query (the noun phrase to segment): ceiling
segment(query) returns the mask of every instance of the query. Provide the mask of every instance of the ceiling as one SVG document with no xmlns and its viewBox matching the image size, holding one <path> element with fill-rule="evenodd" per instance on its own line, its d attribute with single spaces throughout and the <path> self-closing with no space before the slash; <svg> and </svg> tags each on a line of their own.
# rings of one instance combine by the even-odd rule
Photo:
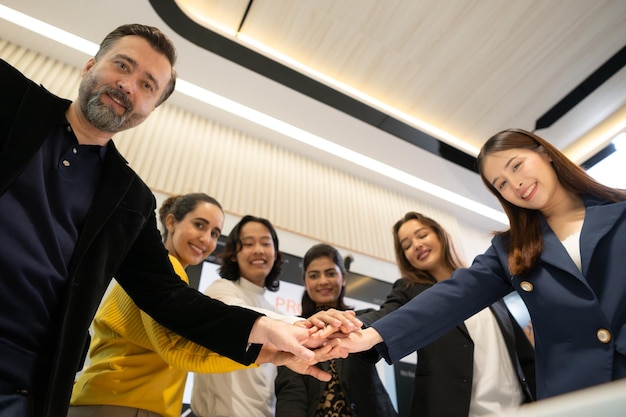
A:
<svg viewBox="0 0 626 417">
<path fill-rule="evenodd" d="M 78 0 L 0 0 L 2 4 L 96 43 L 113 28 L 123 23 L 138 22 L 159 26 L 171 36 L 179 50 L 178 77 L 317 136 L 498 211 L 497 201 L 486 191 L 475 173 L 467 166 L 486 139 L 503 128 L 518 127 L 530 130 L 558 103 L 567 111 L 538 132 L 580 164 L 606 146 L 613 134 L 626 128 L 626 72 L 624 68 L 626 39 L 626 1 L 622 0 L 340 0 L 148 0 L 93 2 Z M 355 165 L 330 154 L 176 92 L 169 102 L 245 131 L 256 136 L 456 214 L 478 227 L 499 228 L 503 225 L 435 193 L 425 193 L 397 180 L 372 172 L 373 163 Z M 88 57 L 0 19 L 0 37 L 82 68 Z"/>
</svg>

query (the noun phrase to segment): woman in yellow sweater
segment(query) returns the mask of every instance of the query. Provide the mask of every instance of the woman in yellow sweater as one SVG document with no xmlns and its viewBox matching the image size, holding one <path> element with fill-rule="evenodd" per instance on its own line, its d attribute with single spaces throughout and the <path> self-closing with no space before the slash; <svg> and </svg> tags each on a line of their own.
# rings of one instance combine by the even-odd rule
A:
<svg viewBox="0 0 626 417">
<path fill-rule="evenodd" d="M 138 415 L 168 417 L 180 417 L 185 383 L 188 371 L 208 373 L 225 372 L 246 368 L 240 364 L 191 342 L 161 326 L 139 309 L 119 285 L 115 284 L 99 309 L 94 320 L 94 334 L 90 349 L 90 363 L 74 384 L 69 417 Z M 185 267 L 201 263 L 215 249 L 224 223 L 224 216 L 221 206 L 214 198 L 202 193 L 193 193 L 166 199 L 159 211 L 165 245 L 175 272 L 188 283 Z"/>
<path fill-rule="evenodd" d="M 165 328 L 139 309 L 119 285 L 115 283 L 94 317 L 94 333 L 89 352 L 90 362 L 74 384 L 68 417 L 122 417 L 131 416 L 154 417 L 179 417 L 181 413 L 184 389 L 188 372 L 207 373 L 221 373 L 247 368 L 242 365 L 192 342 Z M 159 215 L 163 228 L 163 240 L 173 267 L 182 280 L 188 282 L 185 267 L 199 264 L 215 250 L 224 224 L 224 214 L 218 201 L 203 193 L 192 193 L 167 199 L 160 208 Z M 298 362 L 293 355 L 263 345 L 254 367 L 267 362 L 286 366 L 297 372 L 328 380 L 331 375 L 316 372 L 311 363 Z M 318 328 L 328 325 L 348 330 L 360 328 L 361 323 L 350 314 L 334 310 L 316 315 L 313 321 Z M 316 350 L 315 361 L 324 361 L 336 356 L 332 343 Z"/>
</svg>

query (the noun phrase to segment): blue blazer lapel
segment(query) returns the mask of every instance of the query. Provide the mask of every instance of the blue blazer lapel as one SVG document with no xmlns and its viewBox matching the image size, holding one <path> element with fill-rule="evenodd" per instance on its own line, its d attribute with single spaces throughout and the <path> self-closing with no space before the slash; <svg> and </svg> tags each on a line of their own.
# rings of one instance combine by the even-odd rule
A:
<svg viewBox="0 0 626 417">
<path fill-rule="evenodd" d="M 561 242 L 557 237 L 542 217 L 541 222 L 541 228 L 544 244 L 544 248 L 540 258 L 542 262 L 555 266 L 565 271 L 581 280 L 584 280 L 581 273 Z"/>
<path fill-rule="evenodd" d="M 626 202 L 607 204 L 602 204 L 598 201 L 591 198 L 585 199 L 586 209 L 585 219 L 581 235 L 581 256 L 582 270 L 587 271 L 599 241 L 611 231 L 618 221 L 624 214 L 626 210 Z"/>
<path fill-rule="evenodd" d="M 607 204 L 590 197 L 585 198 L 586 212 L 580 239 L 581 263 L 582 271 L 587 271 L 595 249 L 601 239 L 609 233 L 618 221 L 624 214 L 626 210 L 626 202 Z M 562 244 L 547 224 L 543 218 L 541 224 L 544 243 L 544 249 L 541 255 L 541 261 L 548 264 L 553 265 L 584 281 L 583 275 L 576 266 Z"/>
</svg>

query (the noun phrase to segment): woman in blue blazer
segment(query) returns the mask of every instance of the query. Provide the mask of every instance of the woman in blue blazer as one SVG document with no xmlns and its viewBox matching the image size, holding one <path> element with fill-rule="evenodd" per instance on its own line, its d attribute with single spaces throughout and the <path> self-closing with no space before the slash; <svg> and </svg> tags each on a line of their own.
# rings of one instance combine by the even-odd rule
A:
<svg viewBox="0 0 626 417">
<path fill-rule="evenodd" d="M 499 199 L 510 221 L 510 229 L 496 235 L 486 253 L 477 257 L 470 268 L 457 270 L 450 279 L 439 283 L 419 295 L 401 308 L 374 323 L 371 327 L 342 341 L 343 348 L 356 352 L 376 346 L 388 361 L 395 362 L 410 352 L 435 340 L 461 321 L 512 291 L 517 291 L 527 306 L 534 326 L 538 400 L 626 377 L 626 192 L 599 184 L 547 141 L 528 131 L 512 129 L 500 132 L 488 140 L 481 150 L 477 161 L 480 174 L 486 186 Z"/>
</svg>

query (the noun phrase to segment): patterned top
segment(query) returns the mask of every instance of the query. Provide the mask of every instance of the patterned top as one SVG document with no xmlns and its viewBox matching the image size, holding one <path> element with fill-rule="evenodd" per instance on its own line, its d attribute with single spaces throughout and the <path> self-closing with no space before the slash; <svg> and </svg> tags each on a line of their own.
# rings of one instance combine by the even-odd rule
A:
<svg viewBox="0 0 626 417">
<path fill-rule="evenodd" d="M 338 376 L 335 359 L 329 360 L 329 371 L 331 375 L 331 379 L 327 384 L 320 399 L 315 417 L 351 417 L 351 412 L 344 393 L 341 386 Z"/>
</svg>

